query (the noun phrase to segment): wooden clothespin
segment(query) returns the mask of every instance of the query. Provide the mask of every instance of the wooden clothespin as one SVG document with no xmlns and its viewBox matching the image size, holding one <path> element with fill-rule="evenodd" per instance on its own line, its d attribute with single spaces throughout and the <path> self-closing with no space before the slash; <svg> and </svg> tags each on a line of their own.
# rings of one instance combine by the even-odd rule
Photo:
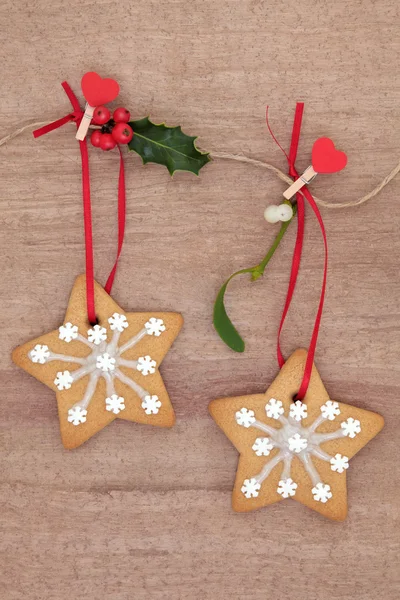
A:
<svg viewBox="0 0 400 600">
<path fill-rule="evenodd" d="M 108 78 L 103 79 L 95 72 L 87 72 L 82 78 L 81 85 L 83 94 L 87 102 L 84 115 L 77 131 L 76 138 L 81 141 L 86 137 L 93 115 L 94 111 L 97 106 L 103 105 L 115 99 L 119 93 L 119 85 L 115 80 Z"/>
</svg>

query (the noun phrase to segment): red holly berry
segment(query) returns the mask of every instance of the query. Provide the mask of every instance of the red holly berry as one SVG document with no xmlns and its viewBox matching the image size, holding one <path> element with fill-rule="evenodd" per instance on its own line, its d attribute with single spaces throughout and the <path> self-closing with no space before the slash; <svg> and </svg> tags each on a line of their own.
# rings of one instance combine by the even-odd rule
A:
<svg viewBox="0 0 400 600">
<path fill-rule="evenodd" d="M 92 145 L 95 147 L 100 147 L 101 145 L 101 139 L 103 134 L 102 134 L 100 130 L 95 130 L 91 135 L 91 136 L 90 140 Z"/>
<path fill-rule="evenodd" d="M 101 137 L 100 145 L 101 149 L 106 151 L 111 150 L 116 147 L 116 142 L 111 134 L 107 133 L 103 133 Z"/>
<path fill-rule="evenodd" d="M 133 137 L 134 133 L 131 127 L 126 123 L 117 123 L 112 130 L 112 136 L 116 143 L 121 144 L 126 144 L 130 142 Z"/>
<path fill-rule="evenodd" d="M 93 115 L 93 119 L 94 123 L 101 125 L 102 125 L 108 122 L 110 118 L 110 112 L 108 108 L 104 106 L 99 106 L 95 108 Z"/>
<path fill-rule="evenodd" d="M 113 118 L 116 123 L 128 123 L 130 119 L 130 113 L 127 109 L 123 107 L 116 108 L 113 114 Z"/>
</svg>

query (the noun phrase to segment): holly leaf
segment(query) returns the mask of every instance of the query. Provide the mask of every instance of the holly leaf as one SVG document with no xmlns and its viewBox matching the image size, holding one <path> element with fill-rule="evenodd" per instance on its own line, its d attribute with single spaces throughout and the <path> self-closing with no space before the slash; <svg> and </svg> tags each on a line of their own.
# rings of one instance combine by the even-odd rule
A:
<svg viewBox="0 0 400 600">
<path fill-rule="evenodd" d="M 172 127 L 168 127 L 164 123 L 158 124 L 154 123 L 147 117 L 141 119 L 132 121 L 128 124 L 133 128 L 134 136 L 128 145 L 130 150 L 134 151 L 140 155 L 144 164 L 151 162 L 157 163 L 166 166 L 171 175 L 178 170 L 191 172 L 198 175 L 200 170 L 206 163 L 210 161 L 209 153 L 204 153 L 198 150 L 195 144 L 196 137 L 189 136 L 183 133 L 180 126 Z"/>
</svg>

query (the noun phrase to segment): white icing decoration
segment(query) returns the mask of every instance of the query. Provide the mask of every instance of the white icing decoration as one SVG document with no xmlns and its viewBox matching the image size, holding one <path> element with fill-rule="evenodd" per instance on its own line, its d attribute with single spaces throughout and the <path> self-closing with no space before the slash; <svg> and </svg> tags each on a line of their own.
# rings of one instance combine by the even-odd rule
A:
<svg viewBox="0 0 400 600">
<path fill-rule="evenodd" d="M 345 470 L 349 468 L 349 461 L 348 457 L 338 453 L 333 457 L 331 458 L 330 462 L 331 466 L 331 470 L 339 473 L 343 473 L 344 471 Z"/>
<path fill-rule="evenodd" d="M 236 412 L 235 416 L 237 424 L 242 426 L 246 428 L 249 428 L 256 420 L 254 415 L 254 411 L 250 410 L 245 409 L 247 408 L 242 408 L 241 410 Z"/>
<path fill-rule="evenodd" d="M 137 370 L 143 374 L 141 375 L 147 376 L 148 374 L 152 374 L 155 372 L 156 368 L 156 361 L 152 360 L 150 356 L 146 355 L 145 357 L 139 357 L 138 359 Z"/>
<path fill-rule="evenodd" d="M 326 503 L 331 497 L 332 499 L 332 492 L 330 491 L 331 487 L 327 484 L 323 484 L 322 482 L 319 482 L 313 487 L 312 492 L 314 500 L 319 502 Z"/>
<path fill-rule="evenodd" d="M 132 379 L 126 373 L 121 371 L 120 367 L 140 372 L 147 376 L 156 372 L 156 362 L 147 355 L 136 360 L 128 360 L 123 357 L 124 353 L 136 345 L 147 335 L 153 335 L 157 337 L 166 329 L 162 320 L 152 317 L 144 324 L 143 328 L 124 343 L 120 345 L 120 336 L 129 325 L 125 316 L 116 312 L 108 318 L 109 327 L 112 332 L 111 340 L 107 341 L 107 329 L 97 324 L 87 331 L 87 337 L 80 334 L 77 326 L 69 322 L 59 327 L 59 338 L 66 343 L 76 340 L 90 348 L 89 354 L 83 357 L 61 354 L 53 352 L 45 345 L 38 344 L 28 352 L 28 356 L 33 363 L 44 364 L 51 361 L 59 361 L 70 364 L 77 364 L 76 369 L 61 371 L 57 372 L 54 383 L 59 391 L 71 389 L 74 383 L 88 376 L 87 384 L 82 399 L 71 407 L 68 412 L 68 420 L 72 425 L 76 426 L 86 422 L 88 408 L 101 378 L 105 379 L 106 387 L 105 410 L 117 414 L 125 409 L 125 399 L 116 393 L 114 383 L 118 380 L 132 389 L 141 401 L 141 406 L 147 415 L 153 415 L 158 413 L 162 403 L 157 396 L 152 394 Z"/>
<path fill-rule="evenodd" d="M 299 400 L 296 400 L 298 401 L 292 403 L 290 407 L 290 417 L 291 417 L 297 421 L 301 421 L 301 420 L 306 418 L 307 416 L 307 405 Z"/>
<path fill-rule="evenodd" d="M 337 402 L 327 401 L 321 408 L 321 413 L 308 428 L 302 425 L 302 421 L 308 412 L 296 401 L 296 408 L 290 407 L 288 418 L 284 414 L 284 408 L 282 402 L 273 398 L 265 406 L 267 417 L 278 420 L 280 425 L 279 429 L 256 419 L 254 411 L 245 407 L 235 413 L 236 422 L 241 427 L 258 429 L 269 437 L 259 437 L 254 440 L 252 447 L 257 456 L 268 456 L 274 449 L 275 453 L 265 464 L 261 471 L 256 475 L 245 480 L 241 489 L 246 498 L 257 497 L 262 484 L 268 477 L 274 468 L 282 462 L 283 466 L 277 491 L 284 498 L 294 496 L 298 485 L 291 477 L 291 465 L 294 457 L 301 461 L 311 481 L 312 493 L 315 501 L 326 503 L 332 496 L 330 486 L 322 482 L 319 474 L 311 458 L 315 457 L 331 464 L 331 469 L 342 474 L 348 467 L 348 457 L 338 454 L 331 456 L 321 448 L 321 444 L 329 441 L 347 436 L 352 438 L 361 431 L 360 421 L 348 417 L 339 428 L 332 432 L 318 434 L 317 429 L 324 422 L 333 420 L 341 413 Z"/>
<path fill-rule="evenodd" d="M 152 414 L 157 414 L 162 404 L 157 395 L 149 395 L 144 397 L 144 399 L 142 403 L 142 408 L 144 409 L 145 413 L 149 415 Z"/>
</svg>

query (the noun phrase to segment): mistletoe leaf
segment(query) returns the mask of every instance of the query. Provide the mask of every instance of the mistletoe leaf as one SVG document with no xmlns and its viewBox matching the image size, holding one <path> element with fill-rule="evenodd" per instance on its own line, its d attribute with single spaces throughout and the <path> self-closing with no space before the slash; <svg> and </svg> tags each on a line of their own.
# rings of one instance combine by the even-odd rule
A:
<svg viewBox="0 0 400 600">
<path fill-rule="evenodd" d="M 196 148 L 195 141 L 198 138 L 189 136 L 183 133 L 180 126 L 172 127 L 168 127 L 164 123 L 158 124 L 152 123 L 148 116 L 141 119 L 132 121 L 128 124 L 133 128 L 134 136 L 128 145 L 130 150 L 134 151 L 140 155 L 144 164 L 151 162 L 157 163 L 166 166 L 172 176 L 176 170 L 189 171 L 197 175 L 200 169 L 210 160 L 209 153 L 203 153 Z"/>
</svg>

